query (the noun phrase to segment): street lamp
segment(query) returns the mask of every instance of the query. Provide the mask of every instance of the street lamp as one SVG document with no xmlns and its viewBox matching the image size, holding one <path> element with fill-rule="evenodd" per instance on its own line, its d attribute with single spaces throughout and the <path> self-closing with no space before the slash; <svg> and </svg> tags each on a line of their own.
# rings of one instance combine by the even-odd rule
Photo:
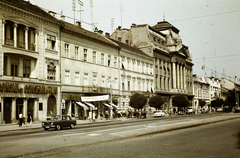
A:
<svg viewBox="0 0 240 158">
<path fill-rule="evenodd" d="M 109 62 L 110 68 L 110 119 L 114 118 L 113 117 L 113 112 L 112 99 L 112 77 L 111 66 L 111 62 Z M 116 61 L 112 62 L 115 63 L 116 63 Z"/>
</svg>

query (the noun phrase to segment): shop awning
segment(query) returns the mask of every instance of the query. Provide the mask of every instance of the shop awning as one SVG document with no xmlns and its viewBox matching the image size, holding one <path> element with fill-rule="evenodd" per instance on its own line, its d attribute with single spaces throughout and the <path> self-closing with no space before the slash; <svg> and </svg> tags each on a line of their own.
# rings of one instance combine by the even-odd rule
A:
<svg viewBox="0 0 240 158">
<path fill-rule="evenodd" d="M 82 106 L 85 110 L 89 110 L 89 107 L 84 104 L 80 102 L 75 102 L 79 105 Z"/>
<path fill-rule="evenodd" d="M 110 105 L 106 103 L 101 103 L 108 107 L 112 107 Z"/>
<path fill-rule="evenodd" d="M 111 103 L 110 103 L 112 106 L 117 108 L 117 106 L 115 104 Z"/>
<path fill-rule="evenodd" d="M 88 102 L 83 102 L 90 107 L 92 107 L 93 110 L 97 110 L 97 108 L 92 104 Z"/>
</svg>

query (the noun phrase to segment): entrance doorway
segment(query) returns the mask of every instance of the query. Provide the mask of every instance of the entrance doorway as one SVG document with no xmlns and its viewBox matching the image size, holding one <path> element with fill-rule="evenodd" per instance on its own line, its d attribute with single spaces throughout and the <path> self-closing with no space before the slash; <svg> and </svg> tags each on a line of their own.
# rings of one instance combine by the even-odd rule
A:
<svg viewBox="0 0 240 158">
<path fill-rule="evenodd" d="M 22 113 L 23 115 L 23 98 L 17 98 L 16 103 L 16 117 L 17 121 L 19 118 L 19 114 Z M 26 117 L 25 115 L 24 117 Z"/>
<path fill-rule="evenodd" d="M 29 98 L 28 101 L 27 107 L 28 105 L 27 110 L 27 114 L 29 114 L 30 113 L 32 118 L 32 122 L 34 117 L 33 114 L 34 116 L 34 98 Z"/>
<path fill-rule="evenodd" d="M 11 123 L 11 112 L 12 102 L 12 98 L 7 97 L 5 98 L 4 99 L 4 117 L 5 123 Z"/>
</svg>

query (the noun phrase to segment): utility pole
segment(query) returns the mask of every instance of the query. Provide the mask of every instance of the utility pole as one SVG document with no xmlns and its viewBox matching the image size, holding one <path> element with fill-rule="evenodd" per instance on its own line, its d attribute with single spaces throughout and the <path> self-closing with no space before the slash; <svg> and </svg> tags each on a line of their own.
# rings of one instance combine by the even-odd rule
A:
<svg viewBox="0 0 240 158">
<path fill-rule="evenodd" d="M 122 27 L 122 15 L 123 7 L 123 3 L 120 3 L 120 7 L 121 17 L 121 29 Z"/>
<path fill-rule="evenodd" d="M 113 34 L 114 22 L 114 18 L 111 18 L 111 24 L 112 32 Z"/>
<path fill-rule="evenodd" d="M 93 6 L 93 0 L 90 0 L 91 14 L 91 19 L 92 31 L 94 31 L 94 27 L 92 26 L 94 26 L 93 21 L 93 14 L 92 10 Z"/>
</svg>

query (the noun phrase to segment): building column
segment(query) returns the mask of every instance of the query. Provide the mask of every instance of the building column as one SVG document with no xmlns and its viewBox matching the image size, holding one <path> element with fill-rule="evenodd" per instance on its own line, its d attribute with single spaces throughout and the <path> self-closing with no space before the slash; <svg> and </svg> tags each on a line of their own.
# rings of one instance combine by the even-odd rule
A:
<svg viewBox="0 0 240 158">
<path fill-rule="evenodd" d="M 25 117 L 26 119 L 27 115 L 27 104 L 28 98 L 24 98 L 23 101 L 23 117 Z"/>
<path fill-rule="evenodd" d="M 183 89 L 183 77 L 182 64 L 180 66 L 180 89 Z"/>
<path fill-rule="evenodd" d="M 28 32 L 29 28 L 27 27 L 24 28 L 25 32 L 25 49 L 28 50 Z"/>
<path fill-rule="evenodd" d="M 17 47 L 17 29 L 18 25 L 16 24 L 13 25 L 14 29 L 14 47 Z"/>
<path fill-rule="evenodd" d="M 176 89 L 176 66 L 174 61 L 172 64 L 172 77 L 173 75 L 172 81 L 173 85 L 173 89 Z"/>
<path fill-rule="evenodd" d="M 4 97 L 0 97 L 1 108 L 0 115 L 0 123 L 3 124 L 5 123 L 3 117 L 4 119 Z"/>
<path fill-rule="evenodd" d="M 38 49 L 38 36 L 39 30 L 36 29 L 35 32 L 35 50 L 37 53 Z"/>
<path fill-rule="evenodd" d="M 184 65 L 183 70 L 183 74 L 184 82 L 183 80 L 184 90 L 186 90 L 186 70 Z"/>
<path fill-rule="evenodd" d="M 4 20 L 2 20 L 2 45 L 5 45 L 5 27 L 6 21 Z"/>
<path fill-rule="evenodd" d="M 14 123 L 17 121 L 16 118 L 16 98 L 17 100 L 16 96 L 15 99 L 13 96 L 12 101 L 12 119 L 11 119 L 13 124 Z"/>
<path fill-rule="evenodd" d="M 177 62 L 177 89 L 181 88 L 178 86 L 180 85 L 179 78 L 179 64 Z"/>
<path fill-rule="evenodd" d="M 38 114 L 38 112 L 39 108 L 38 110 L 39 105 L 38 107 L 39 103 L 39 98 L 35 98 L 34 101 L 34 113 L 33 117 L 34 115 L 33 120 L 34 122 L 39 121 Z"/>
</svg>

